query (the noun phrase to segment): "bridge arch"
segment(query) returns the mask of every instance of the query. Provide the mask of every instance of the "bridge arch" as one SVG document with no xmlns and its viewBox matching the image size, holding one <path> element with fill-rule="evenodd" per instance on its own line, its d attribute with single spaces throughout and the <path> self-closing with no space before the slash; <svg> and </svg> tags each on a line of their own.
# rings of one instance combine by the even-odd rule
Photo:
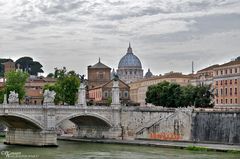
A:
<svg viewBox="0 0 240 159">
<path fill-rule="evenodd" d="M 0 114 L 0 121 L 4 123 L 8 127 L 13 128 L 34 129 L 39 129 L 43 130 L 44 128 L 44 127 L 40 122 L 33 118 L 22 114 L 16 113 L 9 113 L 7 114 Z"/>
<path fill-rule="evenodd" d="M 96 126 L 96 125 L 100 125 L 102 126 L 111 128 L 112 126 L 111 122 L 105 117 L 101 115 L 93 113 L 74 113 L 76 114 L 72 114 L 62 119 L 56 123 L 56 127 L 60 126 L 62 122 L 67 121 L 65 120 L 69 120 L 73 122 L 74 124 L 86 126 L 90 126 L 92 124 Z"/>
</svg>

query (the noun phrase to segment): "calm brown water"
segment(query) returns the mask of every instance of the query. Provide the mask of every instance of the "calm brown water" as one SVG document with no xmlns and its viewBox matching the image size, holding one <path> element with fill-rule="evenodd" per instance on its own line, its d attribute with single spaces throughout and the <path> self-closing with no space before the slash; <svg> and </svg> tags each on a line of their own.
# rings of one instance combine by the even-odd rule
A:
<svg viewBox="0 0 240 159">
<path fill-rule="evenodd" d="M 80 142 L 64 141 L 58 141 L 60 147 L 54 148 L 47 148 L 29 147 L 21 146 L 5 145 L 2 143 L 4 139 L 1 139 L 0 146 L 0 159 L 10 158 L 25 159 L 31 158 L 40 159 L 193 159 L 191 158 L 198 159 L 240 159 L 240 154 L 236 154 L 216 152 L 200 152 L 184 150 L 172 149 L 151 147 L 137 146 L 118 145 L 104 144 L 84 143 Z M 5 156 L 10 155 L 11 156 Z"/>
</svg>

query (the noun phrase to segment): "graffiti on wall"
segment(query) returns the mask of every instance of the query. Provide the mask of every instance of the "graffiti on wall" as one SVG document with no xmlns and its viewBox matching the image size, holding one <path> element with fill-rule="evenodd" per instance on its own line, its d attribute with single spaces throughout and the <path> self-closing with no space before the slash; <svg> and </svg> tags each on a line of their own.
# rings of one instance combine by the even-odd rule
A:
<svg viewBox="0 0 240 159">
<path fill-rule="evenodd" d="M 154 139 L 167 140 L 181 140 L 184 138 L 179 134 L 177 134 L 169 132 L 162 132 L 160 133 L 150 133 L 149 136 L 150 139 Z"/>
</svg>

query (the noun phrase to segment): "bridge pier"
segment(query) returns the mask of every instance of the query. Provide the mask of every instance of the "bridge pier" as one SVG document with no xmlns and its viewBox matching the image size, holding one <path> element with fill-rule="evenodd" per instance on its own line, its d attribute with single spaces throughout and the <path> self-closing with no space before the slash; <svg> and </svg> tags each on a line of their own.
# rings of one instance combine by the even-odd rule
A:
<svg viewBox="0 0 240 159">
<path fill-rule="evenodd" d="M 4 144 L 15 145 L 22 145 L 39 146 L 57 146 L 57 135 L 55 131 L 46 131 L 38 129 L 27 129 L 13 128 L 9 128 L 8 132 L 6 134 L 6 138 Z"/>
</svg>

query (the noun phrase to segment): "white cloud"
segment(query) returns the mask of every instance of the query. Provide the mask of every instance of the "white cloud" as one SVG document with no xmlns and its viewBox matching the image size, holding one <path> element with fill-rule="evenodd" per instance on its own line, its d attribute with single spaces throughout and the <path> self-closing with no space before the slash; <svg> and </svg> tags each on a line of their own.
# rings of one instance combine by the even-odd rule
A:
<svg viewBox="0 0 240 159">
<path fill-rule="evenodd" d="M 117 62 L 124 53 L 127 46 L 128 41 L 133 41 L 134 49 L 143 62 L 148 67 L 153 66 L 153 70 L 162 72 L 157 65 L 162 62 L 162 68 L 167 68 L 166 60 L 161 58 L 172 58 L 171 63 L 179 64 L 170 67 L 182 68 L 180 70 L 190 70 L 174 56 L 188 61 L 188 58 L 200 57 L 199 53 L 206 54 L 208 58 L 201 57 L 198 63 L 211 62 L 212 56 L 216 56 L 219 61 L 223 61 L 230 56 L 225 55 L 227 51 L 232 56 L 236 56 L 239 49 L 239 29 L 236 29 L 240 22 L 235 22 L 234 27 L 229 24 L 229 27 L 221 28 L 219 32 L 210 27 L 208 31 L 199 29 L 199 23 L 206 25 L 210 24 L 199 20 L 199 18 L 207 18 L 217 16 L 224 18 L 225 15 L 240 15 L 240 0 L 143 0 L 139 1 L 123 0 L 59 0 L 0 0 L 0 57 L 18 57 L 26 55 L 32 56 L 44 62 L 46 72 L 57 66 L 68 64 L 68 67 L 76 69 L 81 72 L 85 72 L 86 66 L 93 63 L 100 56 L 106 58 L 106 63 L 116 68 Z M 239 21 L 239 16 L 232 16 L 232 21 Z M 116 60 L 111 60 L 113 53 Z M 79 68 L 79 63 L 81 63 L 82 68 Z M 224 23 L 224 19 L 218 24 Z M 69 57 L 63 58 L 63 54 Z M 68 63 L 66 60 L 73 61 Z M 177 52 L 181 53 L 180 57 Z"/>
</svg>

